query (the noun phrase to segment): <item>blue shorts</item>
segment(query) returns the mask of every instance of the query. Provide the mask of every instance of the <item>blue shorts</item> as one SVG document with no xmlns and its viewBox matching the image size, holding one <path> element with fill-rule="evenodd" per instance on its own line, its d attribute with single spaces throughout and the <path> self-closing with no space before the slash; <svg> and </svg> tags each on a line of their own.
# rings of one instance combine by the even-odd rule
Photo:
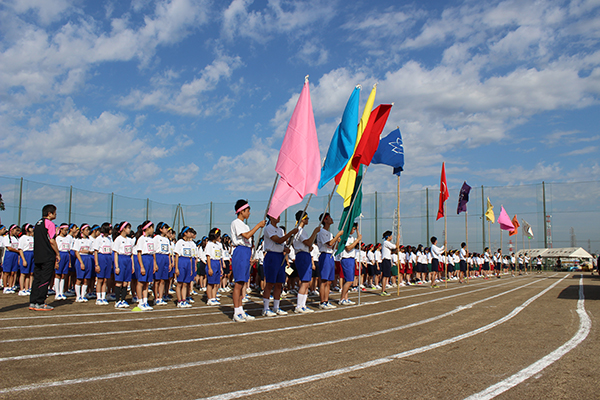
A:
<svg viewBox="0 0 600 400">
<path fill-rule="evenodd" d="M 75 264 L 76 275 L 78 280 L 85 279 L 91 279 L 92 275 L 92 256 L 88 254 L 81 254 L 80 256 L 82 260 L 84 265 L 84 270 L 81 269 L 81 265 L 78 258 Z"/>
<path fill-rule="evenodd" d="M 69 252 L 60 252 L 60 260 L 58 268 L 54 272 L 58 275 L 68 274 L 70 265 L 70 256 Z"/>
<path fill-rule="evenodd" d="M 221 276 L 221 265 L 220 260 L 215 260 L 211 259 L 210 261 L 213 272 L 212 276 L 210 275 L 209 274 L 208 270 L 208 266 L 205 267 L 207 279 L 207 284 L 211 284 L 216 285 L 220 284 Z"/>
<path fill-rule="evenodd" d="M 27 263 L 27 267 L 22 265 L 22 260 L 19 256 L 19 265 L 20 273 L 23 274 L 29 274 L 33 272 L 34 265 L 33 258 L 33 251 L 24 251 L 24 257 Z"/>
<path fill-rule="evenodd" d="M 70 258 L 69 271 L 74 271 L 75 269 L 75 265 L 77 260 L 75 254 L 75 253 L 72 249 L 70 252 Z"/>
<path fill-rule="evenodd" d="M 154 258 L 152 254 L 142 254 L 142 260 L 144 267 L 145 271 L 145 275 L 141 275 L 141 267 L 137 261 L 138 257 L 134 254 L 135 263 L 134 261 L 135 267 L 135 277 L 138 282 L 152 282 L 154 275 L 153 270 L 154 272 Z"/>
<path fill-rule="evenodd" d="M 155 280 L 169 280 L 169 255 L 159 253 L 155 255 L 158 268 L 157 272 L 153 275 Z"/>
<path fill-rule="evenodd" d="M 298 276 L 302 282 L 310 282 L 312 278 L 312 257 L 310 253 L 302 251 L 297 253 L 295 261 L 296 267 L 298 271 Z"/>
<path fill-rule="evenodd" d="M 119 254 L 118 259 L 119 272 L 117 275 L 115 267 L 115 282 L 130 282 L 132 278 L 132 264 L 131 255 L 127 255 Z"/>
<path fill-rule="evenodd" d="M 177 277 L 177 283 L 190 283 L 193 279 L 194 275 L 193 272 L 195 263 L 195 259 L 189 257 L 179 256 L 178 259 L 178 266 L 179 274 Z"/>
<path fill-rule="evenodd" d="M 284 257 L 283 253 L 271 252 L 268 251 L 264 258 L 263 264 L 265 279 L 266 283 L 285 283 L 286 278 L 285 269 Z"/>
<path fill-rule="evenodd" d="M 113 254 L 104 254 L 98 253 L 98 263 L 100 267 L 100 272 L 97 272 L 96 275 L 99 279 L 109 279 L 113 272 Z"/>
<path fill-rule="evenodd" d="M 8 273 L 13 272 L 17 272 L 19 269 L 19 254 L 7 250 L 5 254 L 3 265 L 3 272 Z"/>
<path fill-rule="evenodd" d="M 242 283 L 248 282 L 250 278 L 250 261 L 252 250 L 250 247 L 242 246 L 237 246 L 233 252 L 231 261 L 234 281 Z"/>
<path fill-rule="evenodd" d="M 321 253 L 319 257 L 319 261 L 318 265 L 319 275 L 322 281 L 333 281 L 335 278 L 335 262 L 332 254 L 328 253 Z"/>
<path fill-rule="evenodd" d="M 341 266 L 343 273 L 345 282 L 353 282 L 355 274 L 355 267 L 356 263 L 354 258 L 342 258 L 341 261 Z"/>
</svg>

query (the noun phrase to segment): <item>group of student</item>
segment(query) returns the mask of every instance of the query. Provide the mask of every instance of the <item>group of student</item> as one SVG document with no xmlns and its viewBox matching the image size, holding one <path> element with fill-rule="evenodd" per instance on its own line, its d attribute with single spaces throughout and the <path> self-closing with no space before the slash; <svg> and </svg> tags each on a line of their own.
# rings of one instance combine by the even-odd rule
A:
<svg viewBox="0 0 600 400">
<path fill-rule="evenodd" d="M 72 297 L 80 304 L 94 298 L 97 305 L 104 306 L 114 300 L 115 308 L 124 309 L 129 307 L 128 296 L 140 311 L 150 311 L 149 294 L 151 290 L 154 300 L 154 307 L 167 305 L 175 293 L 177 308 L 190 308 L 196 287 L 206 293 L 207 305 L 218 306 L 221 293 L 233 292 L 234 314 L 233 319 L 237 322 L 251 321 L 255 318 L 244 311 L 243 304 L 248 301 L 252 283 L 261 289 L 263 301 L 262 316 L 271 317 L 288 314 L 279 306 L 287 291 L 297 294 L 296 313 L 305 314 L 315 312 L 306 305 L 309 294 L 319 295 L 319 309 L 337 308 L 328 299 L 333 285 L 341 294 L 338 305 L 354 305 L 348 297 L 350 291 L 374 289 L 387 296 L 389 287 L 430 283 L 434 288 L 441 279 L 464 279 L 482 275 L 486 280 L 490 272 L 498 274 L 529 263 L 529 257 L 502 256 L 500 250 L 491 256 L 487 248 L 483 254 L 468 254 L 464 242 L 459 251 L 445 252 L 433 236 L 430 248 L 394 245 L 391 231 L 386 231 L 380 244 L 364 244 L 355 223 L 341 252 L 335 254 L 343 232 L 334 235 L 330 230 L 333 220 L 327 212 L 319 216 L 319 224 L 311 233 L 305 229 L 309 222 L 309 216 L 304 210 L 296 213 L 296 226 L 287 233 L 279 224 L 279 218 L 270 217 L 250 228 L 246 223 L 250 215 L 250 206 L 246 200 L 237 200 L 234 209 L 237 216 L 231 223 L 230 236 L 213 227 L 206 237 L 197 240 L 197 231 L 185 225 L 178 234 L 165 223 L 142 222 L 134 231 L 130 222 L 124 221 L 113 226 L 107 222 L 100 225 L 70 224 L 51 225 L 57 253 L 51 294 L 56 302 Z M 31 291 L 33 265 L 34 227 L 29 223 L 22 225 L 0 226 L 0 247 L 5 249 L 2 264 L 3 293 L 10 294 L 29 295 Z M 255 233 L 265 228 L 257 247 L 254 240 Z M 52 310 L 50 306 L 30 305 L 30 309 Z M 448 276 L 443 275 L 448 264 Z"/>
</svg>

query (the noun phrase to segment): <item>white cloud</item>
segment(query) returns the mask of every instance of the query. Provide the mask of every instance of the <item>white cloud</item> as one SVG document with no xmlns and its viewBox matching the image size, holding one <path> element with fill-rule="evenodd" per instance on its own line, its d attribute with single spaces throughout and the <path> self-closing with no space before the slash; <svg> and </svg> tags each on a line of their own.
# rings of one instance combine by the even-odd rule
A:
<svg viewBox="0 0 600 400">
<path fill-rule="evenodd" d="M 73 4 L 79 3 L 75 0 L 9 0 L 4 2 L 6 6 L 12 8 L 16 14 L 24 14 L 30 11 L 33 11 L 41 24 L 46 25 L 59 19 L 70 9 L 73 8 Z"/>
<path fill-rule="evenodd" d="M 598 146 L 590 146 L 588 147 L 587 147 L 571 151 L 563 154 L 565 156 L 571 156 L 582 155 L 592 153 L 594 153 L 598 151 Z"/>
</svg>

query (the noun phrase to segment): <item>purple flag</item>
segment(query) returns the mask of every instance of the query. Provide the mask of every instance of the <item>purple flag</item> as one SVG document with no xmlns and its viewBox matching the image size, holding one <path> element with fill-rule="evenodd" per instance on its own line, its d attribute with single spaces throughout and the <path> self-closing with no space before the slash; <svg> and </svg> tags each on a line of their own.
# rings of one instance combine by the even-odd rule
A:
<svg viewBox="0 0 600 400">
<path fill-rule="evenodd" d="M 465 181 L 463 184 L 459 194 L 458 206 L 457 210 L 457 214 L 460 214 L 462 212 L 467 212 L 467 204 L 469 200 L 469 195 L 471 188 Z"/>
</svg>

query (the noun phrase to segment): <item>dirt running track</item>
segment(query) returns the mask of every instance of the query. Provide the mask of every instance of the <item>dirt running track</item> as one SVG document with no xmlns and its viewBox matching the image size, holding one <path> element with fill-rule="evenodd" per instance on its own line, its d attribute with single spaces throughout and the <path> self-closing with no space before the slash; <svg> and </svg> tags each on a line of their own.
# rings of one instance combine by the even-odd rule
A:
<svg viewBox="0 0 600 400">
<path fill-rule="evenodd" d="M 0 398 L 71 399 L 179 399 L 218 398 L 289 399 L 357 399 L 368 398 L 447 399 L 482 398 L 519 399 L 600 399 L 598 376 L 600 364 L 599 326 L 600 312 L 600 279 L 584 274 L 546 273 L 490 280 L 473 279 L 469 284 L 448 283 L 448 288 L 432 289 L 424 287 L 401 288 L 400 296 L 383 297 L 363 292 L 360 305 L 302 315 L 258 319 L 248 323 L 232 323 L 232 300 L 223 296 L 221 308 L 208 307 L 198 295 L 193 309 L 178 309 L 172 304 L 152 312 L 130 312 L 88 303 L 60 302 L 52 313 L 28 311 L 28 298 L 0 294 Z M 247 306 L 249 313 L 258 316 L 263 306 L 257 296 Z M 295 298 L 281 304 L 291 310 Z"/>
</svg>

